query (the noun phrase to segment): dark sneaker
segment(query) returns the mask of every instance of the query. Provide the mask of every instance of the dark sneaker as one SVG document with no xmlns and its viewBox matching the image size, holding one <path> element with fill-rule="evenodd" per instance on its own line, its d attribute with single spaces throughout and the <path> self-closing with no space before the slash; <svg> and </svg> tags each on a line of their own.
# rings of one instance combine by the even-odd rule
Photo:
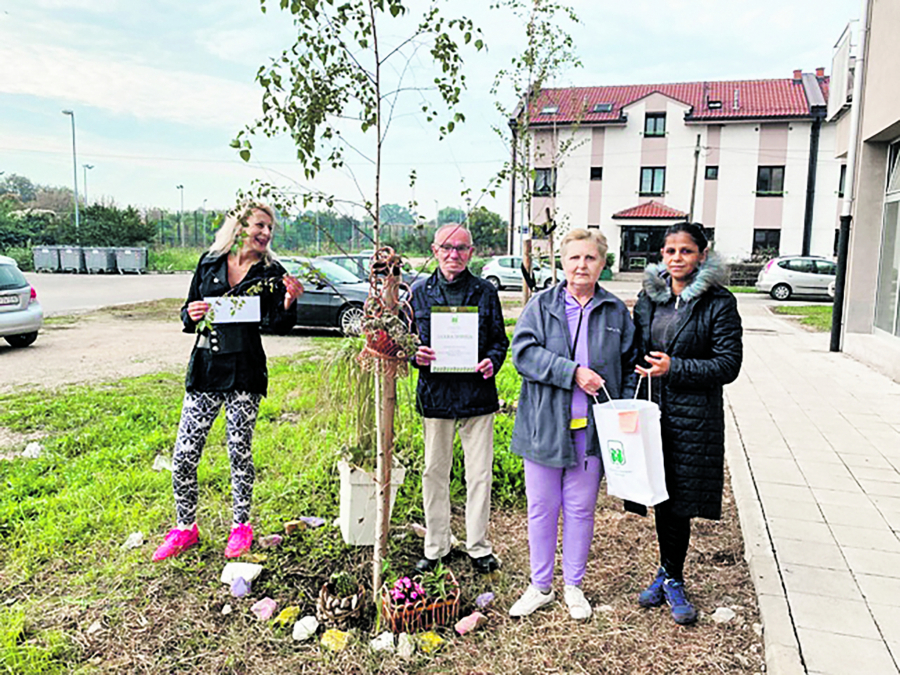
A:
<svg viewBox="0 0 900 675">
<path fill-rule="evenodd" d="M 418 561 L 415 566 L 416 571 L 423 574 L 431 571 L 437 566 L 441 559 L 432 559 L 424 557 Z"/>
<path fill-rule="evenodd" d="M 500 562 L 493 554 L 489 554 L 478 558 L 471 558 L 470 557 L 473 569 L 476 573 L 483 574 L 489 574 L 499 569 L 500 567 Z"/>
<path fill-rule="evenodd" d="M 653 582 L 643 591 L 639 595 L 638 602 L 640 606 L 646 608 L 660 606 L 664 602 L 663 585 L 666 579 L 666 571 L 661 567 L 657 570 L 657 575 Z"/>
<path fill-rule="evenodd" d="M 695 622 L 697 618 L 697 613 L 695 608 L 685 597 L 683 581 L 676 581 L 673 579 L 666 579 L 663 585 L 663 591 L 666 601 L 670 607 L 671 614 L 676 623 L 683 625 Z"/>
</svg>

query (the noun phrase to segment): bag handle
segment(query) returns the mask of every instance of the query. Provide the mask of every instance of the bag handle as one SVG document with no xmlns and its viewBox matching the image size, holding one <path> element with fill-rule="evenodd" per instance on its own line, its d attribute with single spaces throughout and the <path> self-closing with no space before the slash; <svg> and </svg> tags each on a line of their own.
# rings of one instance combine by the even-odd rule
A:
<svg viewBox="0 0 900 675">
<path fill-rule="evenodd" d="M 633 399 L 637 400 L 641 383 L 646 376 L 648 385 L 648 395 L 647 400 L 652 402 L 651 391 L 651 380 L 652 378 L 649 374 L 641 373 L 639 381 L 635 389 Z"/>
</svg>

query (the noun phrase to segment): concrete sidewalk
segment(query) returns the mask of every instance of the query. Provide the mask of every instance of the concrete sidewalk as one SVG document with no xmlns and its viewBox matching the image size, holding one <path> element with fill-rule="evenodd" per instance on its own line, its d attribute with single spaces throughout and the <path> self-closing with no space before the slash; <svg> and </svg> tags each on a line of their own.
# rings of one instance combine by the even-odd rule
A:
<svg viewBox="0 0 900 675">
<path fill-rule="evenodd" d="M 726 389 L 728 426 L 727 453 L 751 571 L 757 590 L 764 624 L 768 673 L 844 675 L 853 674 L 898 675 L 900 660 L 900 385 L 845 355 L 828 352 L 829 334 L 807 332 L 787 319 L 773 317 L 758 298 L 738 298 L 745 329 L 745 356 L 741 377 Z"/>
</svg>

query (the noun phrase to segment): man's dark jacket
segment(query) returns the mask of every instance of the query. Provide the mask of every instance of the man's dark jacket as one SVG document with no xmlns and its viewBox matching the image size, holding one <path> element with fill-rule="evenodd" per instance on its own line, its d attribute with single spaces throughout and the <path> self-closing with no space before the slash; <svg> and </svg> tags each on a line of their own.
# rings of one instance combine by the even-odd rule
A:
<svg viewBox="0 0 900 675">
<path fill-rule="evenodd" d="M 215 324 L 212 333 L 207 329 L 198 335 L 190 359 L 185 380 L 186 390 L 193 392 L 220 392 L 241 391 L 266 395 L 268 381 L 265 355 L 260 335 L 260 324 L 252 323 Z M 187 313 L 187 304 L 209 297 L 223 296 L 231 289 L 230 295 L 243 295 L 252 287 L 258 286 L 261 306 L 262 323 L 275 332 L 283 332 L 293 325 L 296 315 L 294 305 L 284 311 L 285 289 L 281 278 L 287 271 L 275 260 L 268 266 L 261 260 L 249 269 L 244 279 L 232 290 L 228 283 L 227 270 L 227 255 L 211 257 L 205 252 L 199 260 L 187 298 L 180 312 L 185 333 L 195 333 L 197 324 Z"/>
<path fill-rule="evenodd" d="M 735 297 L 722 286 L 725 276 L 724 265 L 712 254 L 677 300 L 682 305 L 667 353 L 671 359 L 669 371 L 660 383 L 653 381 L 653 394 L 660 406 L 666 484 L 673 513 L 683 517 L 720 518 L 723 486 L 724 440 L 723 386 L 737 379 L 742 361 L 742 328 Z M 650 329 L 657 306 L 672 301 L 667 274 L 662 266 L 651 265 L 646 269 L 644 285 L 634 309 L 636 340 L 640 347 L 639 364 L 644 365 L 643 356 L 651 352 Z"/>
<path fill-rule="evenodd" d="M 416 401 L 417 410 L 423 417 L 451 419 L 474 417 L 497 412 L 499 405 L 495 381 L 506 356 L 509 344 L 506 334 L 500 301 L 496 290 L 492 285 L 464 270 L 459 277 L 464 289 L 462 306 L 479 307 L 479 333 L 478 362 L 489 357 L 493 363 L 494 375 L 486 380 L 481 373 L 431 373 L 430 368 L 417 366 L 419 370 Z M 448 305 L 439 284 L 440 271 L 436 270 L 429 278 L 419 280 L 413 285 L 411 302 L 417 331 L 423 345 L 431 346 L 431 307 Z"/>
</svg>

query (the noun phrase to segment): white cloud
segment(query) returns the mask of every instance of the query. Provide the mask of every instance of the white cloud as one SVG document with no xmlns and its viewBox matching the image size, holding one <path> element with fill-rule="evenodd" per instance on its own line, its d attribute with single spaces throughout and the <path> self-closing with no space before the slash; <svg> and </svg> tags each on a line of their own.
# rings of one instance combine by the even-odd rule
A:
<svg viewBox="0 0 900 675">
<path fill-rule="evenodd" d="M 258 89 L 250 83 L 242 84 L 211 76 L 181 71 L 163 70 L 132 62 L 115 55 L 100 56 L 43 44 L 37 49 L 6 43 L 0 45 L 0 93 L 21 94 L 66 101 L 68 105 L 86 105 L 141 119 L 150 119 L 234 130 L 253 118 L 260 95 Z"/>
</svg>

